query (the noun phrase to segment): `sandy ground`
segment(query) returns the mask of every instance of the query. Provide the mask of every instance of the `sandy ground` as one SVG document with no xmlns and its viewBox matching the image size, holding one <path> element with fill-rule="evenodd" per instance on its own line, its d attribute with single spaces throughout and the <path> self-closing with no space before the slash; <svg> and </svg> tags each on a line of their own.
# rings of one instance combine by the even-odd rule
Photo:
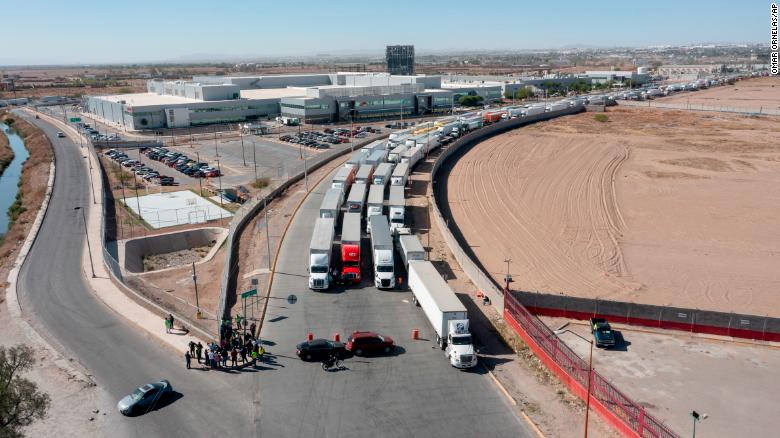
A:
<svg viewBox="0 0 780 438">
<path fill-rule="evenodd" d="M 545 368 L 516 334 L 503 321 L 499 312 L 492 306 L 484 306 L 476 295 L 477 291 L 454 258 L 436 225 L 429 229 L 427 202 L 427 196 L 430 192 L 430 170 L 440 151 L 435 151 L 430 158 L 416 166 L 406 193 L 407 205 L 407 224 L 430 252 L 430 259 L 467 308 L 471 324 L 470 328 L 480 355 L 480 364 L 491 372 L 514 401 L 518 416 L 527 415 L 547 438 L 574 438 L 582 436 L 585 404 L 570 393 L 560 381 Z M 589 437 L 616 437 L 620 435 L 613 431 L 593 412 L 590 418 Z"/>
<path fill-rule="evenodd" d="M 780 283 L 777 249 L 780 237 L 776 230 L 776 213 L 780 204 L 780 154 L 776 146 L 780 120 L 771 117 L 751 118 L 727 114 L 708 115 L 665 110 L 614 108 L 607 123 L 596 122 L 591 112 L 526 127 L 480 143 L 455 164 L 447 187 L 454 219 L 478 257 L 499 282 L 506 271 L 505 257 L 510 257 L 515 288 L 646 303 L 780 316 L 776 292 Z"/>
<path fill-rule="evenodd" d="M 660 102 L 669 103 L 677 103 L 723 107 L 733 107 L 757 109 L 761 108 L 768 109 L 780 109 L 780 79 L 771 76 L 744 80 L 737 82 L 733 85 L 720 86 L 699 91 L 674 94 L 670 96 L 656 99 Z"/>
<path fill-rule="evenodd" d="M 780 380 L 769 378 L 780 365 L 780 348 L 746 342 L 730 342 L 702 336 L 670 331 L 637 329 L 627 326 L 615 325 L 625 341 L 623 347 L 608 350 L 594 349 L 594 368 L 620 388 L 627 390 L 630 396 L 656 416 L 667 421 L 676 432 L 688 436 L 692 427 L 690 413 L 693 409 L 710 417 L 697 426 L 697 434 L 713 438 L 723 438 L 739 436 L 762 437 L 776 436 L 776 432 L 780 426 L 775 399 L 780 387 Z M 567 329 L 585 337 L 590 337 L 588 325 L 580 321 L 570 321 L 560 318 L 542 318 L 551 327 L 560 327 L 568 322 Z M 589 345 L 571 334 L 565 333 L 559 336 L 579 355 L 587 357 Z"/>
</svg>

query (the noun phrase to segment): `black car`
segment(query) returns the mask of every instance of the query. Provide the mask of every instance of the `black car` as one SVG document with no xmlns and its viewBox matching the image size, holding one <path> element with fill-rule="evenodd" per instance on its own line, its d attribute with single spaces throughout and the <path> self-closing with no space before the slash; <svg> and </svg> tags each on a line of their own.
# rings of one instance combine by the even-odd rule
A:
<svg viewBox="0 0 780 438">
<path fill-rule="evenodd" d="M 299 343 L 296 347 L 296 353 L 301 360 L 308 361 L 320 361 L 334 354 L 340 358 L 346 358 L 346 348 L 344 343 L 322 339 L 314 339 L 312 340 Z"/>
</svg>

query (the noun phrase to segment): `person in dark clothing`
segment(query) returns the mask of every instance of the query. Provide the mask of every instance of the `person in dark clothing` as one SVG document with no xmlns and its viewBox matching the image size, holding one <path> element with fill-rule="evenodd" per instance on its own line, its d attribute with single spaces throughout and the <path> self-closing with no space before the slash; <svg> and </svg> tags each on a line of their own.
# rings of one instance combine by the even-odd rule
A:
<svg viewBox="0 0 780 438">
<path fill-rule="evenodd" d="M 234 348 L 231 352 L 231 365 L 232 367 L 236 367 L 237 365 L 237 361 L 238 351 Z"/>
<path fill-rule="evenodd" d="M 186 368 L 189 369 L 191 368 L 191 357 L 189 349 L 188 351 L 185 351 L 185 356 L 184 354 L 186 364 Z"/>
<path fill-rule="evenodd" d="M 255 322 L 252 322 L 249 327 L 250 333 L 253 338 L 255 336 L 256 326 Z"/>
<path fill-rule="evenodd" d="M 247 352 L 246 348 L 242 345 L 242 347 L 241 345 L 239 351 L 241 358 L 242 364 L 245 364 L 247 361 Z"/>
<path fill-rule="evenodd" d="M 190 341 L 189 344 L 189 348 L 190 356 L 195 356 L 195 343 L 192 341 Z"/>
<path fill-rule="evenodd" d="M 173 329 L 174 327 L 174 319 L 173 315 L 169 313 L 167 318 L 169 322 L 170 329 Z"/>
<path fill-rule="evenodd" d="M 198 363 L 200 364 L 201 362 L 201 358 L 203 347 L 201 343 L 199 342 L 198 342 L 195 347 L 195 351 Z"/>
<path fill-rule="evenodd" d="M 222 366 L 223 368 L 227 368 L 228 354 L 227 350 L 223 349 L 220 355 L 220 356 L 222 360 Z"/>
</svg>

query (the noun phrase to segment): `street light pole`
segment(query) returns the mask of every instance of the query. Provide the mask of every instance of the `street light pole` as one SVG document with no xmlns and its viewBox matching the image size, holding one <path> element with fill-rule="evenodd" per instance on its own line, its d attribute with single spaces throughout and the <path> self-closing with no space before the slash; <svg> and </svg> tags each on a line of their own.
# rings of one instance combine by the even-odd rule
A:
<svg viewBox="0 0 780 438">
<path fill-rule="evenodd" d="M 200 176 L 196 176 L 198 180 L 199 184 L 199 196 L 203 197 L 202 190 L 202 177 Z M 200 161 L 199 156 L 199 152 L 196 152 L 196 159 L 199 166 Z"/>
<path fill-rule="evenodd" d="M 590 345 L 588 365 L 588 376 L 586 390 L 586 404 L 585 421 L 584 438 L 588 438 L 589 418 L 589 410 L 591 394 L 591 380 L 593 372 L 592 367 L 593 349 L 594 341 L 591 339 L 587 339 L 577 333 L 567 329 L 565 330 L 556 330 L 554 333 L 556 336 L 567 332 L 589 343 Z"/>
<path fill-rule="evenodd" d="M 271 251 L 269 231 L 270 226 L 268 217 L 267 200 L 265 197 L 264 202 L 265 225 L 266 231 L 267 250 L 268 258 L 268 262 L 269 276 L 270 274 L 272 264 L 271 259 Z"/>
<path fill-rule="evenodd" d="M 243 133 L 240 127 L 239 129 L 239 133 L 240 135 L 242 152 L 243 166 L 245 167 L 247 166 L 246 161 L 244 144 L 243 137 Z"/>
<path fill-rule="evenodd" d="M 215 157 L 219 158 L 220 156 L 218 151 L 217 132 L 216 125 L 214 125 L 214 129 L 213 134 L 214 132 L 215 153 Z"/>
<path fill-rule="evenodd" d="M 87 241 L 87 246 L 90 262 L 92 278 L 96 277 L 94 269 L 94 265 L 92 256 L 91 251 L 87 226 L 84 210 L 79 206 L 74 208 L 74 210 L 81 210 L 86 239 Z"/>
<path fill-rule="evenodd" d="M 195 269 L 195 264 L 196 263 L 192 262 L 192 278 L 194 283 L 194 287 L 196 304 L 196 317 L 197 319 L 201 319 L 201 311 L 199 305 L 199 299 L 197 281 L 197 277 Z"/>
</svg>

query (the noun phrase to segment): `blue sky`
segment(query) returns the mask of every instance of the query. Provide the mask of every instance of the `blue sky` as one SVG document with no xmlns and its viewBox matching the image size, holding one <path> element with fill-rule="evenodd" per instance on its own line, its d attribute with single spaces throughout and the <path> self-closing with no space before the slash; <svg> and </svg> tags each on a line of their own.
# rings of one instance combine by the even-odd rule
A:
<svg viewBox="0 0 780 438">
<path fill-rule="evenodd" d="M 567 46 L 636 46 L 706 42 L 769 42 L 769 2 L 753 0 L 696 2 L 659 0 L 650 2 L 548 1 L 525 2 L 515 1 L 488 2 L 472 1 L 351 1 L 257 1 L 71 0 L 36 0 L 27 2 L 9 2 L 2 6 L 4 44 L 0 48 L 0 64 L 116 63 L 191 59 L 203 55 L 217 55 L 230 57 L 362 53 L 381 54 L 386 44 L 414 44 L 418 51 L 557 48 Z"/>
</svg>

